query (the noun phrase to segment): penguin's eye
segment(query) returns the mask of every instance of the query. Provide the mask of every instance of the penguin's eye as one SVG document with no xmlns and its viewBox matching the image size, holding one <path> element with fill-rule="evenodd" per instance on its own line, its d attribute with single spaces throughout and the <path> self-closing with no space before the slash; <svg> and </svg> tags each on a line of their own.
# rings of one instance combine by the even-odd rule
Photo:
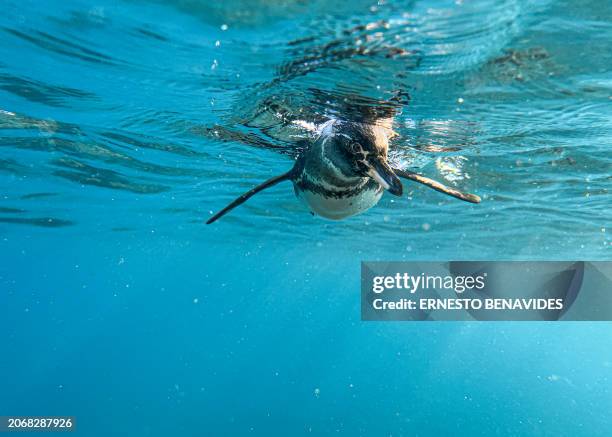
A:
<svg viewBox="0 0 612 437">
<path fill-rule="evenodd" d="M 354 143 L 353 154 L 353 159 L 358 170 L 366 173 L 368 169 L 366 156 L 366 152 L 364 152 L 363 147 L 358 143 Z"/>
<path fill-rule="evenodd" d="M 363 159 L 364 155 L 364 150 L 361 144 L 360 144 L 356 142 L 351 142 L 349 146 L 351 152 L 355 159 Z"/>
</svg>

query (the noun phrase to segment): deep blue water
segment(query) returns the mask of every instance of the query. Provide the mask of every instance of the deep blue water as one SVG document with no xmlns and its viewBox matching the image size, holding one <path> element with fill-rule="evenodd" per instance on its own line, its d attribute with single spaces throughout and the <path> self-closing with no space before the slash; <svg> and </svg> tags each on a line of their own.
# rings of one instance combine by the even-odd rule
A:
<svg viewBox="0 0 612 437">
<path fill-rule="evenodd" d="M 76 415 L 79 435 L 386 435 L 608 435 L 612 425 L 612 325 L 608 323 L 366 323 L 359 320 L 359 269 L 361 260 L 611 259 L 612 9 L 608 1 L 450 1 L 376 2 L 226 1 L 211 5 L 203 1 L 5 1 L 0 19 L 0 395 L 0 414 Z M 370 211 L 337 223 L 311 216 L 286 184 L 268 190 L 211 226 L 203 224 L 210 214 L 250 187 L 291 167 L 299 142 L 312 138 L 302 126 L 342 114 L 342 102 L 357 95 L 385 101 L 399 90 L 411 97 L 393 125 L 398 134 L 391 151 L 392 162 L 484 197 L 481 205 L 466 204 L 419 186 L 406 184 L 408 195 L 400 199 L 386 196 Z"/>
</svg>

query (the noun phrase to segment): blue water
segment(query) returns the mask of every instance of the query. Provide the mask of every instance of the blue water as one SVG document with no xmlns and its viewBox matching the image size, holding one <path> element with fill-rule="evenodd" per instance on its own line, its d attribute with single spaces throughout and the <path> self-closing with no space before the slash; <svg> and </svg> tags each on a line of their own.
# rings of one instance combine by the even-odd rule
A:
<svg viewBox="0 0 612 437">
<path fill-rule="evenodd" d="M 612 326 L 608 323 L 364 323 L 359 316 L 359 269 L 361 260 L 610 259 L 612 220 L 611 174 L 612 120 L 612 9 L 608 1 L 430 1 L 394 2 L 206 1 L 3 1 L 0 26 L 0 414 L 76 415 L 79 435 L 182 436 L 228 435 L 608 435 L 612 425 Z M 338 223 L 311 216 L 286 184 L 268 190 L 209 227 L 202 223 L 230 200 L 261 181 L 286 171 L 310 133 L 303 126 L 341 115 L 357 95 L 384 102 L 400 91 L 411 97 L 393 123 L 398 135 L 391 149 L 392 162 L 483 197 L 481 205 L 469 205 L 412 183 L 402 199 L 386 195 L 372 210 Z"/>
</svg>

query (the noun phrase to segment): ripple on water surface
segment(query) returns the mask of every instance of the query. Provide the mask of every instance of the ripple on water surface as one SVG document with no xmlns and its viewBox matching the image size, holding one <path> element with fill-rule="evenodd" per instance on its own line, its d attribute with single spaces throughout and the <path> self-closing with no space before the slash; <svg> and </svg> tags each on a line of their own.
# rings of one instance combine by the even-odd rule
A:
<svg viewBox="0 0 612 437">
<path fill-rule="evenodd" d="M 477 255 L 495 239 L 506 238 L 498 249 L 513 254 L 555 250 L 569 254 L 580 245 L 593 258 L 608 252 L 610 241 L 603 229 L 612 222 L 610 195 L 612 88 L 609 73 L 612 25 L 603 2 L 480 1 L 472 2 L 363 2 L 271 3 L 264 1 L 232 2 L 210 5 L 199 2 L 151 2 L 103 3 L 94 7 L 62 1 L 43 10 L 30 3 L 8 2 L 0 22 L 0 175 L 4 195 L 0 202 L 0 222 L 5 230 L 12 225 L 89 227 L 94 221 L 98 230 L 155 228 L 161 233 L 209 233 L 207 238 L 223 240 L 226 231 L 255 240 L 262 229 L 268 239 L 312 239 L 375 242 L 381 253 L 404 246 L 408 238 L 434 255 L 460 248 Z M 276 187 L 209 229 L 200 228 L 211 212 L 256 183 L 286 170 L 312 137 L 312 127 L 332 117 L 355 119 L 365 111 L 396 112 L 394 128 L 397 132 L 390 155 L 396 165 L 417 170 L 463 190 L 480 193 L 486 201 L 477 206 L 460 204 L 408 183 L 405 199 L 385 198 L 366 214 L 336 224 L 314 218 L 294 199 L 290 185 Z M 107 219 L 109 206 L 117 213 Z"/>
</svg>

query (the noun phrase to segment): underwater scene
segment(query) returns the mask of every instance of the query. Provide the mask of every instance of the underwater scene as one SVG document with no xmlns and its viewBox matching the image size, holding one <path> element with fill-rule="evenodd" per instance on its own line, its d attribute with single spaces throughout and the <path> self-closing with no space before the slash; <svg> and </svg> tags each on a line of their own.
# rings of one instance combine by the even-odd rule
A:
<svg viewBox="0 0 612 437">
<path fill-rule="evenodd" d="M 363 261 L 612 260 L 612 5 L 607 0 L 432 0 L 428 1 L 230 0 L 2 1 L 0 26 L 0 415 L 73 416 L 76 436 L 346 435 L 350 436 L 529 435 L 608 436 L 612 425 L 612 324 L 608 322 L 365 322 L 360 317 L 360 266 Z M 262 191 L 248 200 L 240 196 L 262 183 Z"/>
</svg>

